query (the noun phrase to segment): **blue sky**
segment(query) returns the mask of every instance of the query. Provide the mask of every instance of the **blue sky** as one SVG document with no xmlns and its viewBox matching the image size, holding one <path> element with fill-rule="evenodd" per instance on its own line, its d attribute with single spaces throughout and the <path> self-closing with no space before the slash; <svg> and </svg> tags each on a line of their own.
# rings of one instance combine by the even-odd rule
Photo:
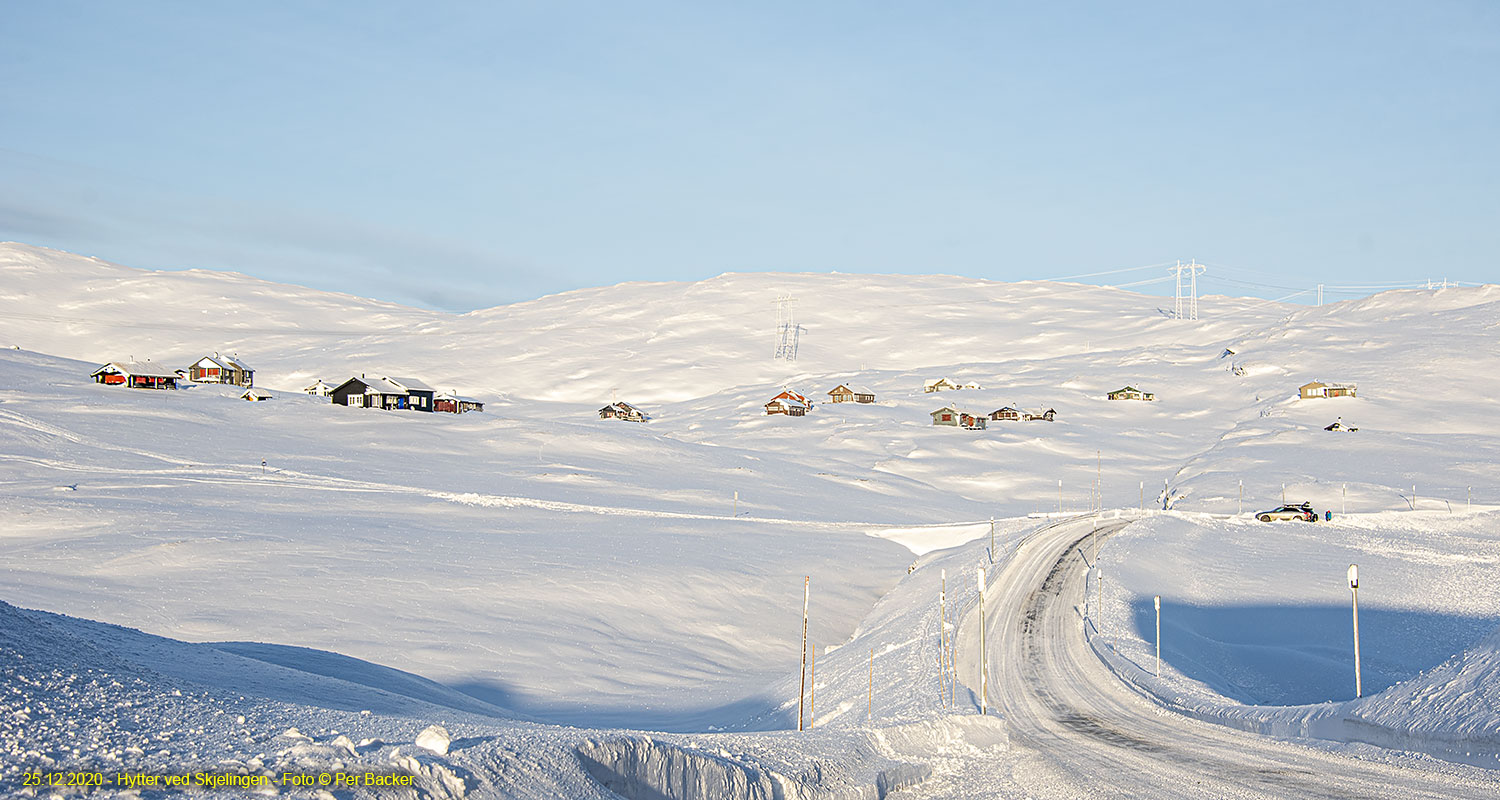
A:
<svg viewBox="0 0 1500 800">
<path fill-rule="evenodd" d="M 733 270 L 947 273 L 1002 280 L 1060 277 L 1194 257 L 1211 265 L 1205 289 L 1277 297 L 1318 283 L 1357 287 L 1443 277 L 1492 282 L 1500 243 L 1500 5 L 1492 2 L 1329 3 L 502 2 L 466 4 L 113 2 L 8 3 L 0 59 L 0 238 L 56 247 L 139 267 L 232 269 L 256 276 L 437 308 L 465 310 L 623 280 L 694 280 Z M 1166 274 L 1159 270 L 1091 278 L 1120 284 Z"/>
</svg>

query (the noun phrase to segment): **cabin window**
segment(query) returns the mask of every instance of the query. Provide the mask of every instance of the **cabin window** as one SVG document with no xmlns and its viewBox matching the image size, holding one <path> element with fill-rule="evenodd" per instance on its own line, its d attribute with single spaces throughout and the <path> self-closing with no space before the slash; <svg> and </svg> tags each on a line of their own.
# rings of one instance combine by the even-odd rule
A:
<svg viewBox="0 0 1500 800">
<path fill-rule="evenodd" d="M 943 414 L 941 418 L 942 421 L 952 421 L 952 414 Z"/>
</svg>

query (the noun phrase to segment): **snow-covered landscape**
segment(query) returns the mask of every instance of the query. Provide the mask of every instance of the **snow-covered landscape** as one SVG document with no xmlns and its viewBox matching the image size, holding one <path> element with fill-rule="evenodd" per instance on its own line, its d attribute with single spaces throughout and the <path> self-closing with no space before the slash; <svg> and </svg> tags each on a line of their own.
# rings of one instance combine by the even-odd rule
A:
<svg viewBox="0 0 1500 800">
<path fill-rule="evenodd" d="M 13 242 L 0 247 L 0 533 L 0 792 L 13 796 L 172 795 L 176 787 L 119 784 L 122 774 L 263 776 L 215 789 L 227 795 L 585 798 L 1279 796 L 1500 797 L 1500 473 L 1500 286 L 1398 290 L 1316 307 L 1216 295 L 1200 298 L 1200 320 L 1176 319 L 1169 299 L 1078 283 L 835 273 L 732 273 L 693 283 L 621 283 L 456 315 L 217 272 L 143 270 Z M 456 414 L 347 408 L 301 390 L 360 376 L 407 376 L 484 403 L 484 411 Z M 176 370 L 217 352 L 243 360 L 272 400 L 245 403 L 240 388 L 195 382 L 159 392 L 97 383 L 89 376 L 107 362 L 150 362 Z M 404 786 L 289 785 L 279 775 L 411 775 Z M 777 359 L 777 298 L 795 296 L 797 359 Z M 104 774 L 110 788 L 27 785 L 28 774 Z M 766 415 L 764 404 L 786 389 L 814 402 L 806 416 Z M 1259 522 L 1254 513 L 1306 501 L 1318 522 Z M 1359 564 L 1360 688 L 1357 698 L 1349 564 Z M 948 405 L 989 420 L 980 431 L 933 423 Z M 1356 397 L 1299 398 L 1311 382 L 1354 384 Z M 801 707 L 804 580 L 813 671 Z M 644 424 L 599 418 L 615 399 L 647 412 Z M 1056 411 L 1052 421 L 987 419 L 1004 407 Z M 837 385 L 869 387 L 875 403 L 829 403 Z M 1155 395 L 1152 401 L 1107 399 L 1127 385 Z M 973 388 L 924 392 L 939 377 Z"/>
</svg>

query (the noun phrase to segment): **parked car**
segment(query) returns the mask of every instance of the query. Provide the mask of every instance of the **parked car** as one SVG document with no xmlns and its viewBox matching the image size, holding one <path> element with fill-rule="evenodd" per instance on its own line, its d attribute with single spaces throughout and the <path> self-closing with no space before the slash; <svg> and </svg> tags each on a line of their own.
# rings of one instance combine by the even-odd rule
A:
<svg viewBox="0 0 1500 800">
<path fill-rule="evenodd" d="M 1281 505 L 1274 509 L 1257 513 L 1256 518 L 1261 522 L 1282 521 L 1304 521 L 1313 522 L 1317 520 L 1317 514 L 1313 509 L 1310 503 Z"/>
</svg>

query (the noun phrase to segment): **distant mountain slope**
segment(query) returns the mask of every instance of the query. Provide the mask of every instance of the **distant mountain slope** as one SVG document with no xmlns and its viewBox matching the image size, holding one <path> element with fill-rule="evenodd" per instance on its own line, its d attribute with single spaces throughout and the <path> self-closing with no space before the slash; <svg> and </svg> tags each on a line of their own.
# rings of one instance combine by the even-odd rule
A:
<svg viewBox="0 0 1500 800">
<path fill-rule="evenodd" d="M 230 272 L 140 270 L 28 245 L 3 244 L 0 252 L 0 343 L 94 362 L 129 356 L 183 365 L 207 352 L 239 353 L 268 385 L 294 389 L 318 376 L 331 380 L 362 372 L 416 375 L 441 388 L 558 401 L 608 398 L 611 389 L 636 402 L 681 401 L 740 385 L 784 382 L 802 374 L 859 372 L 864 369 L 902 370 L 968 361 L 1038 360 L 1117 347 L 1213 342 L 1277 321 L 1290 309 L 1256 300 L 1204 299 L 1204 321 L 1189 324 L 1166 318 L 1162 299 L 1108 288 L 1038 282 L 1007 284 L 950 276 L 735 273 L 695 283 L 633 283 L 570 292 L 460 316 L 267 282 Z M 793 364 L 771 359 L 777 340 L 775 299 L 790 295 L 801 332 L 799 359 Z"/>
</svg>

